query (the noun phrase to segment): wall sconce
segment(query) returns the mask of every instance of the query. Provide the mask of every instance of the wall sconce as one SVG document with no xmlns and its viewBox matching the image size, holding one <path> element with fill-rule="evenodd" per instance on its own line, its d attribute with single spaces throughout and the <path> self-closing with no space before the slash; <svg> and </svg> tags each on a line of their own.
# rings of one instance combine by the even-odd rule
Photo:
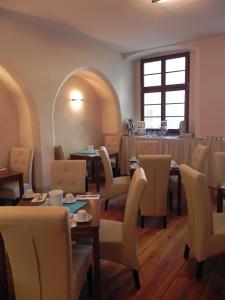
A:
<svg viewBox="0 0 225 300">
<path fill-rule="evenodd" d="M 80 92 L 76 90 L 75 90 L 71 92 L 71 95 L 72 107 L 76 110 L 80 109 L 82 105 L 84 100 Z"/>
</svg>

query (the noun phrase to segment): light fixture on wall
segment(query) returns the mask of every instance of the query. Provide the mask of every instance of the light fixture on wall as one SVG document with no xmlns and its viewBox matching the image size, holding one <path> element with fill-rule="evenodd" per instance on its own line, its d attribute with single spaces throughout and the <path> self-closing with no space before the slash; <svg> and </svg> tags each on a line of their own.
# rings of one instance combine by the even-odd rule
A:
<svg viewBox="0 0 225 300">
<path fill-rule="evenodd" d="M 166 1 L 164 0 L 152 0 L 152 3 L 161 2 L 161 3 Z"/>
<path fill-rule="evenodd" d="M 79 91 L 75 90 L 74 89 L 71 93 L 71 96 L 72 106 L 75 110 L 80 109 L 83 103 L 84 99 L 82 95 Z"/>
</svg>

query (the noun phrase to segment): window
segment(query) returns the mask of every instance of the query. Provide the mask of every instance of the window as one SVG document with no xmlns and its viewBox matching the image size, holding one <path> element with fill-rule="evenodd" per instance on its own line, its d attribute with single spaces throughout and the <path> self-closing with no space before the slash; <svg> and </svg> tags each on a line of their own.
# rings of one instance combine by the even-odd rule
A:
<svg viewBox="0 0 225 300">
<path fill-rule="evenodd" d="M 190 56 L 189 52 L 182 53 L 146 59 L 141 60 L 141 116 L 143 121 L 145 121 L 146 129 L 160 130 L 162 120 L 167 120 L 167 126 L 169 133 L 178 132 L 180 121 L 185 120 L 188 128 L 188 109 L 189 87 L 189 76 Z"/>
</svg>

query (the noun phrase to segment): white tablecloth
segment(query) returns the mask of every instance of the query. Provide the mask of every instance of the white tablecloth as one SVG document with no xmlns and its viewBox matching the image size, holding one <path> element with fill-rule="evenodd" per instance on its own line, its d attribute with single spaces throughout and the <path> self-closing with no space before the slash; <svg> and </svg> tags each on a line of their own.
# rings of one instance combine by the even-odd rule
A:
<svg viewBox="0 0 225 300">
<path fill-rule="evenodd" d="M 219 140 L 199 139 L 195 138 L 165 137 L 151 137 L 145 136 L 141 137 L 137 136 L 122 136 L 122 143 L 120 159 L 120 168 L 122 174 L 129 174 L 129 159 L 134 156 L 136 156 L 136 141 L 142 140 L 154 140 L 159 141 L 159 154 L 171 154 L 173 159 L 179 164 L 183 163 L 188 164 L 190 163 L 192 155 L 194 149 L 197 144 L 201 144 L 208 145 L 210 149 L 205 171 L 205 174 L 208 180 L 209 186 L 215 186 L 216 184 L 214 171 L 214 152 L 225 152 L 225 140 Z"/>
</svg>

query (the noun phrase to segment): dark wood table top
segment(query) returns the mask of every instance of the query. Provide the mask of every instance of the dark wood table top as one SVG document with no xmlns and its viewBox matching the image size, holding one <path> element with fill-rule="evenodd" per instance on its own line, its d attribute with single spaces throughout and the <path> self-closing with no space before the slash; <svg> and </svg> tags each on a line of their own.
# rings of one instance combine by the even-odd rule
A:
<svg viewBox="0 0 225 300">
<path fill-rule="evenodd" d="M 3 179 L 12 178 L 10 177 L 15 177 L 23 175 L 23 172 L 10 170 L 11 169 L 0 169 L 0 180 Z"/>
<path fill-rule="evenodd" d="M 80 151 L 82 152 L 71 153 L 70 156 L 72 158 L 77 158 L 81 157 L 79 158 L 90 159 L 100 159 L 100 156 L 99 151 L 95 151 L 94 153 L 90 153 L 86 151 Z M 118 152 L 110 152 L 108 153 L 110 157 L 117 156 L 118 154 Z"/>
</svg>

